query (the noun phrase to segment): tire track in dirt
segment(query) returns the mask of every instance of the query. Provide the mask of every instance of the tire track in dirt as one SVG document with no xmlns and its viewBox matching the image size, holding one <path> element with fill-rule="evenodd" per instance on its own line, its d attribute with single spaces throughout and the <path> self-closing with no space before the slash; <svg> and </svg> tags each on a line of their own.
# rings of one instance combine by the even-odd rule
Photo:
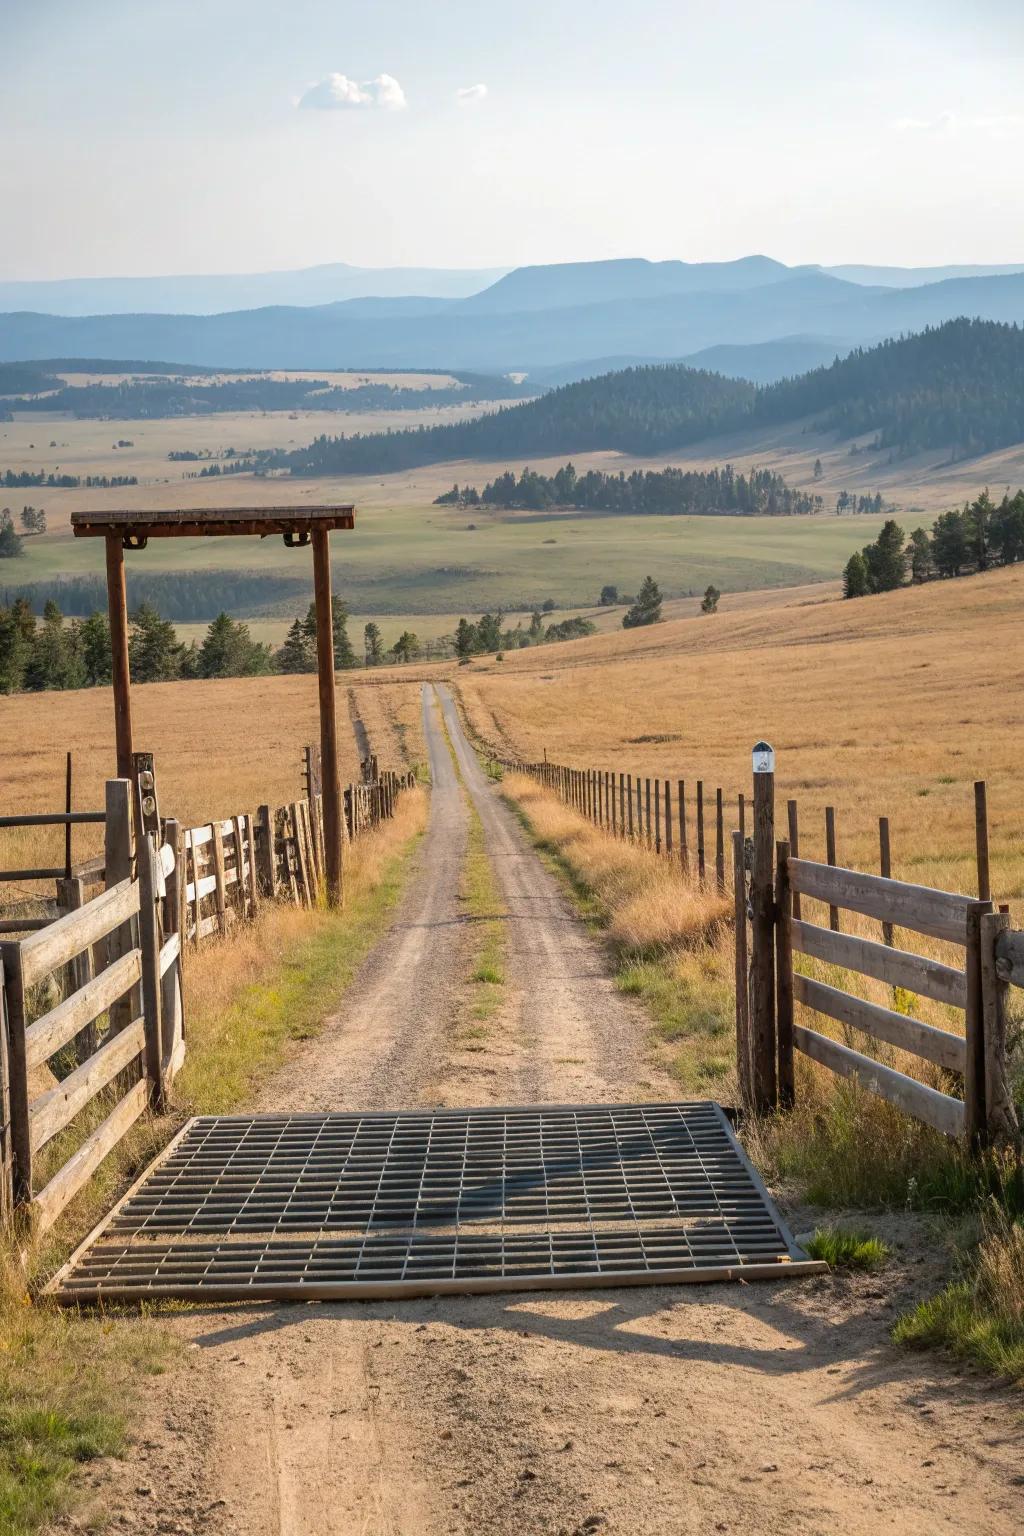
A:
<svg viewBox="0 0 1024 1536">
<path fill-rule="evenodd" d="M 99 1478 L 99 1501 L 122 1530 L 230 1536 L 481 1536 L 676 1536 L 725 1530 L 735 1536 L 873 1536 L 886 1527 L 913 1536 L 1013 1536 L 1021 1528 L 1023 1431 L 1002 1394 L 955 1378 L 940 1362 L 898 1354 L 886 1337 L 896 1308 L 937 1285 L 942 1267 L 923 1229 L 887 1276 L 742 1285 L 192 1310 L 173 1319 L 190 1363 L 150 1393 L 135 1455 Z M 597 950 L 478 767 L 446 690 L 440 701 L 466 789 L 478 810 L 508 912 L 508 1008 L 492 1048 L 467 1064 L 450 1049 L 472 943 L 456 896 L 467 833 L 466 807 L 429 690 L 424 690 L 424 724 L 434 782 L 430 821 L 415 874 L 392 929 L 365 965 L 338 1014 L 267 1089 L 261 1108 L 377 1108 L 436 1101 L 479 1102 L 479 1088 L 510 1101 L 652 1097 L 668 1087 L 645 1061 L 640 1016 L 615 995 Z M 907 1240 L 907 1221 L 894 1219 L 892 1235 Z"/>
</svg>

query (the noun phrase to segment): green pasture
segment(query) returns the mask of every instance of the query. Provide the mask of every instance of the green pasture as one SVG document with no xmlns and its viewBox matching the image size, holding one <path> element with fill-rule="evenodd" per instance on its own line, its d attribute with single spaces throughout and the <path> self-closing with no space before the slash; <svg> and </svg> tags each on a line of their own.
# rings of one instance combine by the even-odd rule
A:
<svg viewBox="0 0 1024 1536">
<path fill-rule="evenodd" d="M 635 592 L 646 574 L 654 575 L 667 598 L 701 593 L 710 582 L 727 593 L 837 578 L 851 552 L 875 537 L 884 519 L 880 516 L 795 518 L 655 517 L 572 514 L 500 514 L 416 505 L 370 506 L 358 513 L 356 530 L 333 535 L 335 586 L 354 613 L 370 615 L 460 614 L 495 608 L 526 610 L 551 598 L 561 610 L 594 604 L 603 585 L 615 583 L 621 592 Z M 309 550 L 288 550 L 276 539 L 154 540 L 145 551 L 127 555 L 128 567 L 151 574 L 211 570 L 312 577 Z M 58 532 L 26 541 L 24 557 L 5 562 L 0 572 L 0 589 L 66 576 L 103 573 L 103 542 Z M 295 605 L 250 600 L 236 611 L 284 617 Z"/>
</svg>

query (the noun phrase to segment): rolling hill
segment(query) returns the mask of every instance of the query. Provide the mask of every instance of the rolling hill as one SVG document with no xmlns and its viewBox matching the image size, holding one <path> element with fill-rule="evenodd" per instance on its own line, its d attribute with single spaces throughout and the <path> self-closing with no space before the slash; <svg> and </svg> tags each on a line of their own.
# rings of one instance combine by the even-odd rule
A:
<svg viewBox="0 0 1024 1536">
<path fill-rule="evenodd" d="M 843 437 L 875 433 L 877 446 L 899 454 L 937 448 L 959 458 L 1024 440 L 1024 331 L 1018 326 L 960 319 L 919 334 L 860 351 L 795 378 L 764 387 L 683 366 L 637 367 L 564 386 L 534 400 L 463 423 L 367 436 L 319 437 L 308 448 L 267 457 L 267 462 L 301 475 L 384 472 L 420 464 L 476 457 L 522 459 L 532 455 L 578 452 L 598 448 L 645 454 L 674 449 L 720 432 L 808 418 Z"/>
</svg>

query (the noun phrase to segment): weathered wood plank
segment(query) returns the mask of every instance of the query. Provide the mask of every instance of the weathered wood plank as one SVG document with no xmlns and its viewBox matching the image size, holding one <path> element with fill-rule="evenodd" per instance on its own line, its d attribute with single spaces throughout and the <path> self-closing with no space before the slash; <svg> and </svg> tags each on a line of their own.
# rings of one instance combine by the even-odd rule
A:
<svg viewBox="0 0 1024 1536">
<path fill-rule="evenodd" d="M 215 881 L 215 907 L 220 934 L 225 934 L 227 929 L 226 910 L 226 891 L 224 845 L 221 824 L 213 824 L 213 850 Z"/>
<path fill-rule="evenodd" d="M 139 885 L 129 880 L 124 880 L 78 910 L 69 913 L 21 942 L 24 985 L 31 985 L 114 931 L 139 911 Z"/>
<path fill-rule="evenodd" d="M 996 968 L 999 979 L 1006 983 L 1024 988 L 1024 932 L 1007 930 L 999 932 L 996 944 Z"/>
<path fill-rule="evenodd" d="M 36 1197 L 33 1203 L 37 1231 L 44 1232 L 50 1227 L 107 1156 L 146 1109 L 148 1102 L 148 1082 L 142 1080 L 133 1085 L 107 1118 L 91 1134 Z"/>
<path fill-rule="evenodd" d="M 964 1104 L 816 1032 L 797 1025 L 794 1029 L 794 1043 L 797 1048 L 833 1072 L 858 1082 L 865 1090 L 873 1093 L 950 1137 L 959 1137 L 963 1132 Z"/>
<path fill-rule="evenodd" d="M 931 959 L 905 951 L 889 948 L 885 944 L 855 935 L 836 933 L 805 921 L 793 921 L 793 948 L 804 954 L 958 1008 L 966 1006 L 966 978 L 964 972 Z"/>
<path fill-rule="evenodd" d="M 139 1018 L 106 1042 L 100 1051 L 53 1088 L 39 1097 L 30 1107 L 30 1123 L 33 1153 L 38 1151 L 72 1120 L 99 1092 L 142 1053 L 145 1047 L 145 1027 L 143 1019 Z"/>
<path fill-rule="evenodd" d="M 794 979 L 797 1001 L 849 1027 L 854 1028 L 951 1071 L 963 1073 L 966 1061 L 966 1044 L 964 1038 L 939 1029 L 908 1016 L 856 997 L 808 977 L 797 974 Z"/>
<path fill-rule="evenodd" d="M 972 905 L 972 898 L 862 873 L 840 867 L 831 867 L 804 860 L 792 859 L 790 869 L 793 889 L 808 897 L 943 940 L 960 944 L 966 944 L 967 914 Z"/>
<path fill-rule="evenodd" d="M 83 1029 L 107 1011 L 112 1004 L 141 979 L 141 957 L 138 948 L 121 957 L 84 986 L 34 1022 L 25 1031 L 26 1064 L 29 1071 L 41 1065 L 71 1040 Z"/>
<path fill-rule="evenodd" d="M 161 977 L 163 977 L 181 953 L 180 933 L 175 932 L 165 941 L 160 951 L 159 968 Z"/>
</svg>

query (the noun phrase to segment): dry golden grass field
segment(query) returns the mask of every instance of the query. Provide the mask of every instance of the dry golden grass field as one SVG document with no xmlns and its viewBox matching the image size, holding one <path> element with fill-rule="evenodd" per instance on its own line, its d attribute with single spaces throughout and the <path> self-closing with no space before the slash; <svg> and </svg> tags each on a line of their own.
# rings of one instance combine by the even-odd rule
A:
<svg viewBox="0 0 1024 1536">
<path fill-rule="evenodd" d="M 162 814 L 192 825 L 256 807 L 259 803 L 279 804 L 301 796 L 301 748 L 319 740 L 316 677 L 296 676 L 145 685 L 132 690 L 136 746 L 155 753 Z M 104 780 L 114 774 L 112 694 L 107 688 L 60 693 L 24 694 L 2 698 L 3 733 L 0 742 L 0 815 L 63 809 L 64 753 L 72 748 L 75 809 L 102 809 Z M 425 759 L 416 669 L 389 670 L 383 681 L 360 673 L 340 676 L 338 698 L 343 783 L 359 778 L 359 756 L 351 718 L 356 712 L 382 765 L 399 769 Z M 0 868 L 36 867 L 62 861 L 62 832 L 0 829 Z M 101 846 L 101 828 L 76 829 L 74 857 L 86 857 Z M 0 886 L 0 902 L 24 892 Z"/>
<path fill-rule="evenodd" d="M 890 816 L 895 875 L 969 893 L 975 888 L 973 780 L 988 780 L 992 835 L 993 893 L 1024 917 L 1024 795 L 1020 775 L 1020 747 L 1024 716 L 1024 570 L 1010 570 L 849 602 L 822 599 L 822 589 L 773 595 L 770 602 L 660 624 L 647 630 L 603 634 L 548 650 L 510 653 L 502 663 L 474 663 L 456 675 L 466 714 L 478 737 L 513 756 L 569 763 L 722 785 L 733 807 L 739 791 L 750 791 L 750 746 L 763 735 L 777 748 L 779 800 L 799 799 L 802 851 L 811 858 L 824 854 L 824 806 L 837 807 L 839 861 L 865 870 L 878 869 L 878 816 Z"/>
</svg>

